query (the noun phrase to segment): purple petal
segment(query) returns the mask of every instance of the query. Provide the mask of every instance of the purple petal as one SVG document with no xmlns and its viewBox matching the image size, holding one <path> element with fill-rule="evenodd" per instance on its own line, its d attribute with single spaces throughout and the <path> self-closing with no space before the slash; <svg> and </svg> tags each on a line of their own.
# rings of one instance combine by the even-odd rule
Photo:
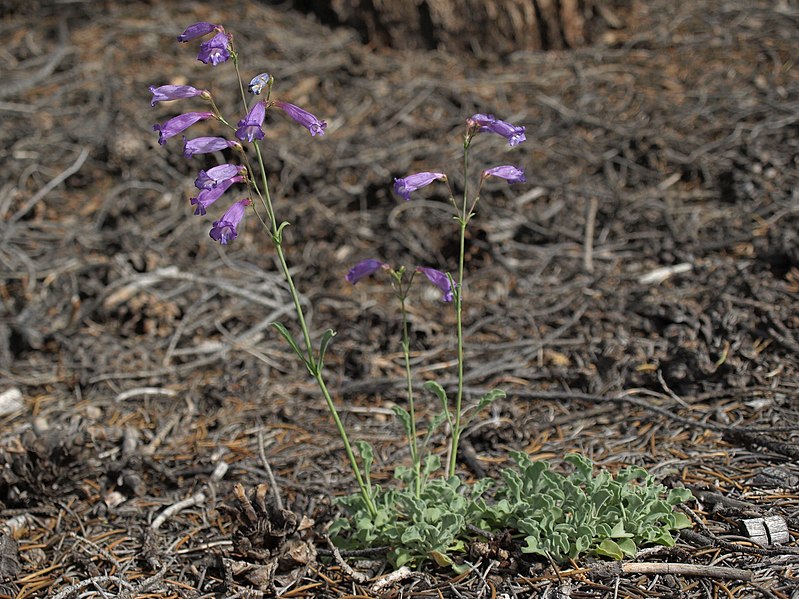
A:
<svg viewBox="0 0 799 599">
<path fill-rule="evenodd" d="M 485 127 L 493 123 L 497 120 L 493 115 L 487 114 L 478 113 L 469 118 L 467 121 L 468 126 L 474 128 L 478 128 Z"/>
<path fill-rule="evenodd" d="M 467 122 L 468 126 L 471 131 L 486 131 L 501 135 L 507 139 L 509 146 L 515 146 L 526 140 L 525 133 L 526 128 L 522 126 L 516 126 L 501 120 L 495 118 L 494 115 L 478 113 L 469 118 Z"/>
<path fill-rule="evenodd" d="M 406 200 L 410 200 L 410 193 L 428 185 L 436 180 L 447 180 L 446 174 L 434 172 L 421 172 L 400 179 L 395 178 L 394 187 L 395 192 Z"/>
<path fill-rule="evenodd" d="M 232 178 L 238 175 L 244 171 L 245 167 L 239 165 L 227 164 L 223 164 L 212 168 L 207 171 L 200 170 L 198 176 L 195 180 L 195 186 L 199 189 L 209 189 L 217 186 L 224 181 Z"/>
<path fill-rule="evenodd" d="M 180 42 L 187 42 L 198 37 L 211 33 L 212 31 L 221 29 L 221 26 L 206 22 L 198 22 L 187 27 L 183 33 L 177 36 L 177 40 Z"/>
<path fill-rule="evenodd" d="M 259 100 L 250 110 L 244 118 L 238 122 L 238 127 L 235 133 L 237 138 L 251 142 L 255 139 L 260 140 L 264 138 L 264 134 L 261 128 L 263 124 L 265 116 L 265 103 Z"/>
<path fill-rule="evenodd" d="M 223 245 L 225 245 L 237 237 L 237 228 L 245 213 L 247 207 L 253 203 L 248 197 L 233 203 L 220 219 L 214 222 L 209 234 L 211 238 Z"/>
<path fill-rule="evenodd" d="M 150 86 L 149 89 L 153 96 L 151 102 L 151 106 L 155 106 L 158 102 L 199 96 L 208 92 L 186 85 L 165 85 L 160 87 Z"/>
<path fill-rule="evenodd" d="M 259 95 L 263 90 L 263 88 L 269 85 L 272 79 L 268 73 L 263 73 L 254 77 L 249 83 L 247 88 L 250 93 L 255 95 Z"/>
<path fill-rule="evenodd" d="M 442 291 L 442 302 L 451 302 L 454 298 L 454 296 L 449 277 L 444 273 L 438 270 L 432 268 L 417 266 L 416 271 L 424 274 L 428 279 L 431 282 Z"/>
<path fill-rule="evenodd" d="M 274 105 L 283 110 L 288 115 L 297 122 L 309 129 L 312 136 L 318 135 L 322 136 L 327 125 L 325 121 L 321 121 L 311 113 L 295 105 L 285 102 L 275 102 Z"/>
<path fill-rule="evenodd" d="M 344 278 L 353 285 L 363 278 L 372 274 L 382 268 L 388 267 L 388 265 L 376 259 L 367 259 L 355 265 Z"/>
<path fill-rule="evenodd" d="M 487 169 L 483 173 L 482 177 L 485 178 L 491 176 L 499 177 L 505 179 L 510 183 L 522 183 L 526 181 L 524 173 L 521 169 L 511 165 L 503 165 Z"/>
<path fill-rule="evenodd" d="M 224 193 L 233 183 L 240 182 L 245 179 L 241 176 L 236 176 L 220 182 L 217 186 L 203 189 L 199 192 L 198 196 L 190 199 L 190 204 L 196 206 L 194 214 L 202 216 L 206 214 L 208 207 L 221 197 Z"/>
<path fill-rule="evenodd" d="M 499 120 L 485 127 L 484 130 L 486 130 L 501 135 L 507 139 L 509 146 L 513 147 L 526 140 L 525 132 L 526 128 L 523 126 L 515 126 L 509 123 Z"/>
<path fill-rule="evenodd" d="M 188 141 L 184 136 L 184 157 L 190 158 L 196 154 L 200 154 L 209 153 L 237 146 L 241 147 L 238 142 L 218 137 L 199 137 Z"/>
<path fill-rule="evenodd" d="M 211 39 L 201 44 L 198 56 L 198 60 L 206 64 L 210 64 L 215 66 L 228 60 L 231 56 L 229 51 L 230 37 L 223 32 L 219 32 Z"/>
<path fill-rule="evenodd" d="M 159 132 L 159 144 L 164 145 L 167 139 L 172 137 L 180 133 L 192 125 L 202 120 L 210 118 L 215 115 L 211 112 L 189 112 L 172 118 L 168 120 L 162 125 L 157 124 L 153 126 L 153 130 Z"/>
</svg>

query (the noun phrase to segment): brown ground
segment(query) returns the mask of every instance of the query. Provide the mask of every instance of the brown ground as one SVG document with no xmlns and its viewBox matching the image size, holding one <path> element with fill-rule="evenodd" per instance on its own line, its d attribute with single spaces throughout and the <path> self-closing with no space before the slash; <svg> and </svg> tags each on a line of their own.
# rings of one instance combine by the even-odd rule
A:
<svg viewBox="0 0 799 599">
<path fill-rule="evenodd" d="M 110 3 L 18 3 L 0 19 L 0 163 L 0 391 L 19 389 L 22 403 L 0 417 L 0 517 L 18 540 L 0 535 L 0 597 L 222 597 L 275 586 L 288 596 L 364 596 L 374 592 L 320 554 L 328 550 L 322 534 L 332 514 L 329 497 L 352 490 L 334 428 L 310 381 L 268 323 L 278 318 L 292 327 L 287 294 L 267 244 L 251 218 L 239 239 L 223 250 L 206 236 L 216 211 L 194 218 L 186 201 L 197 169 L 213 161 L 183 159 L 176 139 L 159 148 L 150 126 L 196 103 L 150 108 L 147 85 L 185 82 L 215 90 L 223 106 L 233 106 L 233 68 L 198 64 L 195 43 L 179 47 L 173 36 L 199 19 L 223 23 L 235 36 L 247 74 L 267 70 L 277 78 L 275 93 L 328 119 L 327 135 L 320 140 L 284 118 L 268 121 L 268 159 L 279 218 L 291 221 L 287 243 L 299 286 L 313 309 L 313 328 L 339 331 L 327 362 L 329 379 L 352 435 L 374 443 L 382 482 L 407 455 L 388 406 L 403 399 L 396 312 L 388 289 L 373 279 L 352 288 L 341 280 L 350 264 L 373 255 L 396 264 L 456 267 L 454 232 L 439 188 L 405 204 L 390 192 L 391 179 L 422 169 L 457 173 L 464 118 L 479 110 L 527 125 L 527 143 L 508 151 L 498 138 L 480 137 L 471 158 L 476 168 L 509 161 L 525 167 L 528 185 L 490 184 L 471 233 L 466 315 L 469 398 L 491 385 L 506 388 L 509 397 L 467 434 L 463 474 L 497 473 L 511 447 L 550 459 L 578 449 L 612 471 L 624 464 L 642 464 L 668 485 L 685 484 L 701 499 L 691 504 L 698 526 L 672 550 L 639 556 L 623 573 L 603 572 L 586 559 L 571 569 L 527 562 L 505 572 L 486 559 L 464 578 L 430 569 L 389 589 L 391 596 L 458 597 L 541 596 L 559 589 L 573 597 L 796 597 L 799 523 L 799 68 L 799 8 L 795 0 L 640 2 L 591 47 L 568 52 L 515 54 L 497 60 L 369 47 L 346 29 L 331 30 L 294 11 L 238 2 Z M 315 522 L 285 545 L 279 520 L 262 520 L 284 552 L 274 579 L 270 560 L 245 555 L 239 541 L 245 516 L 233 485 L 250 491 L 267 480 L 268 461 L 288 509 Z M 419 379 L 453 384 L 453 311 L 422 292 L 411 300 L 413 349 Z M 786 518 L 793 539 L 787 545 L 757 548 L 737 530 L 741 518 L 769 514 Z M 669 563 L 736 568 L 721 579 L 705 568 L 690 575 L 667 573 Z M 661 282 L 641 278 L 657 268 L 689 265 Z M 165 508 L 190 497 L 196 501 L 152 526 Z M 640 563 L 662 571 L 637 574 Z M 436 406 L 423 394 L 423 413 Z"/>
</svg>

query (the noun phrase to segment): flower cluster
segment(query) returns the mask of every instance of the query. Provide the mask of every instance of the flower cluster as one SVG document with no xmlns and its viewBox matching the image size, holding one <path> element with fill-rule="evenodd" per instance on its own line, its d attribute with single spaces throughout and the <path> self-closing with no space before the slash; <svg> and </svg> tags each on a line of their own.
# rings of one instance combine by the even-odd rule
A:
<svg viewBox="0 0 799 599">
<path fill-rule="evenodd" d="M 424 274 L 430 282 L 437 287 L 442 293 L 442 302 L 451 302 L 454 298 L 454 294 L 450 276 L 438 270 L 432 268 L 417 266 L 415 271 Z M 376 259 L 367 259 L 353 266 L 346 276 L 345 279 L 353 285 L 362 279 L 373 274 L 381 269 L 391 271 L 392 269 L 388 264 Z"/>
<path fill-rule="evenodd" d="M 231 57 L 232 45 L 232 40 L 230 35 L 226 34 L 222 26 L 206 22 L 201 22 L 189 26 L 183 33 L 177 36 L 178 42 L 187 42 L 196 38 L 204 36 L 215 31 L 217 32 L 212 38 L 202 43 L 200 47 L 200 51 L 198 55 L 198 60 L 206 64 L 217 65 L 227 61 Z"/>
<path fill-rule="evenodd" d="M 279 101 L 270 102 L 267 92 L 267 98 L 254 103 L 233 129 L 233 140 L 222 137 L 207 136 L 188 139 L 184 136 L 184 156 L 189 159 L 198 154 L 207 154 L 229 149 L 243 152 L 242 142 L 254 143 L 264 139 L 265 134 L 263 129 L 267 108 L 274 107 L 280 109 L 297 122 L 308 129 L 312 136 L 323 136 L 327 124 L 301 108 L 287 102 Z M 164 85 L 148 87 L 152 94 L 151 107 L 161 102 L 199 97 L 211 104 L 212 111 L 188 112 L 171 118 L 161 124 L 154 125 L 153 130 L 159 132 L 159 144 L 166 144 L 167 140 L 182 133 L 196 123 L 209 119 L 214 119 L 229 126 L 219 113 L 209 91 L 188 85 Z M 250 178 L 250 174 L 244 166 L 226 163 L 199 172 L 194 185 L 199 191 L 190 201 L 196 215 L 205 215 L 209 206 L 215 202 L 234 184 L 243 183 L 258 193 Z M 186 42 L 212 34 L 212 37 L 201 43 L 198 58 L 203 63 L 215 66 L 232 59 L 237 64 L 232 38 L 221 25 L 205 22 L 200 22 L 189 26 L 177 38 L 179 42 Z M 225 245 L 237 237 L 237 229 L 248 207 L 254 204 L 249 196 L 233 203 L 219 220 L 215 221 L 210 232 L 211 238 Z M 274 79 L 267 73 L 261 73 L 252 79 L 246 89 L 252 94 L 257 96 L 266 88 L 270 89 Z"/>
<path fill-rule="evenodd" d="M 475 114 L 467 120 L 467 139 L 479 132 L 486 131 L 501 135 L 507 139 L 509 146 L 515 146 L 526 140 L 525 135 L 525 127 L 513 125 L 486 114 Z M 446 173 L 425 171 L 394 179 L 394 192 L 407 201 L 410 200 L 410 194 L 438 180 L 448 184 L 448 179 Z M 442 301 L 451 302 L 454 298 L 454 293 L 451 276 L 433 268 L 417 266 L 416 271 L 423 274 L 442 291 Z M 488 177 L 498 177 L 506 180 L 510 183 L 526 182 L 524 172 L 516 166 L 508 165 L 501 165 L 484 170 L 481 175 L 480 184 Z M 376 259 L 367 259 L 355 265 L 346 276 L 346 280 L 353 284 L 381 269 L 391 270 L 390 266 Z"/>
</svg>

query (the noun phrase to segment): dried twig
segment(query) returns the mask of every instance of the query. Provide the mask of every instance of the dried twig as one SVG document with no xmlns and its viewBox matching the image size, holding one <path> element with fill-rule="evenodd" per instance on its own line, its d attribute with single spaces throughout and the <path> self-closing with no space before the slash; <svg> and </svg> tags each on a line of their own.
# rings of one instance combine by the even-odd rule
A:
<svg viewBox="0 0 799 599">
<path fill-rule="evenodd" d="M 202 492 L 198 492 L 193 495 L 183 500 L 177 502 L 164 509 L 153 521 L 150 526 L 151 529 L 158 530 L 165 521 L 174 515 L 183 510 L 196 505 L 200 505 L 204 503 L 206 499 L 206 495 Z"/>
</svg>

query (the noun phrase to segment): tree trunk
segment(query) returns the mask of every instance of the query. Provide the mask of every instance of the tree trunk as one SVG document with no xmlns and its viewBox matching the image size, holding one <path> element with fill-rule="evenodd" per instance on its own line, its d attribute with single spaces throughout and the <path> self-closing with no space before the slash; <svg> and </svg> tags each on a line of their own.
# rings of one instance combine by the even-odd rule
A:
<svg viewBox="0 0 799 599">
<path fill-rule="evenodd" d="M 306 0 L 298 3 L 323 18 L 356 28 L 368 43 L 395 48 L 433 49 L 438 48 L 453 52 L 468 52 L 479 56 L 489 54 L 505 55 L 518 50 L 553 50 L 576 47 L 588 43 L 597 29 L 615 25 L 610 5 L 615 0 Z"/>
</svg>

